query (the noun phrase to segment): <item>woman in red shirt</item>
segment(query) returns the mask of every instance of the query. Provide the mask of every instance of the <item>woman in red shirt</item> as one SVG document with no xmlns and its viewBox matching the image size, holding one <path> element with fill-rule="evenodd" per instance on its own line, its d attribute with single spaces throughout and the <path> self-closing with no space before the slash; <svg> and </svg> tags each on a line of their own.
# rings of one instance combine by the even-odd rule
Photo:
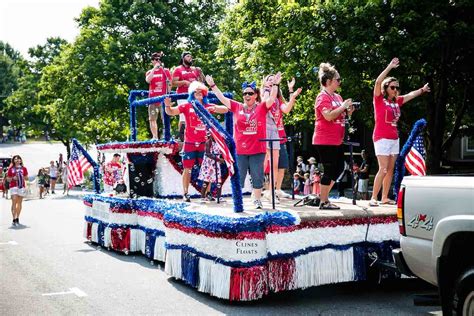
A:
<svg viewBox="0 0 474 316">
<path fill-rule="evenodd" d="M 240 173 L 240 183 L 243 188 L 247 172 L 249 172 L 252 179 L 253 193 L 255 199 L 254 204 L 257 209 L 262 209 L 261 194 L 264 182 L 264 162 L 266 151 L 266 143 L 259 140 L 266 138 L 266 116 L 276 99 L 281 79 L 281 73 L 277 73 L 274 77 L 269 97 L 263 103 L 260 99 L 260 94 L 255 82 L 242 84 L 244 104 L 225 97 L 216 85 L 211 76 L 206 76 L 206 81 L 221 103 L 227 107 L 233 113 L 234 121 L 234 137 L 236 145 L 237 161 Z"/>
<path fill-rule="evenodd" d="M 399 67 L 399 62 L 398 58 L 393 58 L 391 62 L 381 74 L 377 77 L 374 88 L 374 95 L 373 99 L 375 116 L 375 125 L 373 134 L 373 138 L 376 156 L 378 161 L 379 169 L 376 175 L 374 182 L 372 197 L 369 203 L 370 206 L 378 206 L 377 196 L 382 186 L 382 196 L 381 203 L 384 204 L 396 205 L 395 201 L 389 199 L 388 196 L 393 176 L 394 167 L 399 151 L 399 141 L 397 125 L 400 115 L 400 109 L 402 105 L 416 97 L 431 91 L 427 83 L 419 89 L 402 96 L 400 96 L 400 88 L 398 80 L 393 77 L 386 78 L 391 69 Z"/>
<path fill-rule="evenodd" d="M 26 186 L 26 180 L 28 176 L 28 171 L 23 165 L 22 159 L 19 155 L 15 155 L 12 159 L 12 163 L 9 168 L 7 172 L 7 178 L 10 183 L 10 193 L 12 202 L 11 213 L 12 211 L 13 220 L 12 225 L 15 226 L 19 225 L 19 218 L 22 208 L 22 202 L 27 193 Z"/>
<path fill-rule="evenodd" d="M 341 79 L 339 74 L 335 67 L 328 63 L 321 63 L 319 69 L 319 78 L 322 88 L 315 101 L 315 127 L 313 137 L 313 143 L 316 147 L 319 157 L 318 161 L 322 163 L 324 168 L 324 172 L 320 182 L 320 209 L 336 210 L 341 208 L 336 205 L 329 202 L 329 193 L 337 178 L 343 170 L 344 166 L 344 153 L 342 144 L 345 130 L 345 120 L 346 114 L 351 115 L 354 110 L 351 99 L 343 100 L 341 96 L 335 93 L 340 86 Z"/>
</svg>

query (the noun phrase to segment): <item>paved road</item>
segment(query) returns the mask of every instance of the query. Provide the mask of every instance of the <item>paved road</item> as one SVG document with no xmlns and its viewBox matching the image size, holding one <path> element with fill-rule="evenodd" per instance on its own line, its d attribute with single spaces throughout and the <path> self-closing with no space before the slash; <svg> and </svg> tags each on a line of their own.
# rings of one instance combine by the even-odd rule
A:
<svg viewBox="0 0 474 316">
<path fill-rule="evenodd" d="M 432 291 L 430 286 L 418 280 L 405 279 L 376 286 L 363 283 L 351 283 L 331 285 L 270 295 L 262 300 L 248 303 L 231 303 L 200 293 L 178 281 L 168 278 L 163 269 L 163 264 L 152 263 L 142 256 L 123 255 L 86 243 L 83 237 L 83 208 L 80 198 L 81 192 L 72 192 L 72 196 L 54 195 L 42 200 L 25 201 L 20 221 L 23 225 L 18 228 L 11 228 L 10 200 L 0 199 L 0 315 L 51 314 L 181 314 L 205 315 L 228 314 L 299 314 L 322 315 L 425 315 L 431 311 L 438 311 L 440 307 L 415 307 L 412 303 L 412 293 Z M 0 153 L 8 152 L 21 154 L 27 165 L 34 170 L 56 158 L 59 152 L 66 152 L 61 144 L 37 144 L 21 145 L 0 145 Z"/>
<path fill-rule="evenodd" d="M 230 314 L 301 314 L 324 315 L 425 315 L 429 312 L 439 310 L 439 307 L 414 307 L 411 294 L 433 290 L 429 285 L 417 280 L 405 279 L 376 286 L 360 283 L 336 284 L 272 295 L 260 301 L 247 303 L 230 303 L 196 291 L 180 282 L 168 278 L 163 269 L 163 265 L 153 262 L 141 256 L 123 255 L 86 243 L 83 237 L 83 209 L 80 197 L 81 192 L 73 192 L 71 196 L 56 195 L 42 200 L 26 201 L 20 220 L 23 226 L 12 228 L 9 211 L 10 201 L 0 199 L 0 315 L 45 314 L 195 314 L 201 315 Z"/>
</svg>

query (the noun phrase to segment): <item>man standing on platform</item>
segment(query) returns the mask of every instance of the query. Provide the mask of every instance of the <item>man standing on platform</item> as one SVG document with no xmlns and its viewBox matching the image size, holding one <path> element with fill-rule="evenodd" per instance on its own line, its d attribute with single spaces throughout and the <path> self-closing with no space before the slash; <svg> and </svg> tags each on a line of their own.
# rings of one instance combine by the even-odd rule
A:
<svg viewBox="0 0 474 316">
<path fill-rule="evenodd" d="M 156 52 L 151 55 L 151 60 L 153 68 L 146 72 L 146 81 L 149 85 L 149 97 L 155 97 L 163 95 L 168 93 L 171 89 L 171 75 L 169 69 L 165 68 L 161 60 L 164 55 L 163 52 Z M 158 139 L 159 135 L 158 124 L 157 122 L 160 112 L 163 119 L 163 115 L 161 110 L 161 106 L 159 103 L 149 104 L 148 108 L 150 128 L 152 135 L 153 139 Z"/>
<path fill-rule="evenodd" d="M 176 93 L 188 93 L 188 89 L 191 82 L 196 81 L 204 82 L 204 76 L 200 68 L 192 66 L 193 64 L 193 57 L 190 52 L 183 52 L 180 61 L 180 65 L 177 67 L 175 69 L 172 76 L 172 85 L 177 87 Z M 185 115 L 181 113 L 179 117 L 179 135 L 182 141 L 184 138 L 184 132 L 186 121 L 184 116 Z M 183 99 L 181 100 L 177 100 L 178 105 L 184 104 L 188 102 L 187 100 Z"/>
</svg>

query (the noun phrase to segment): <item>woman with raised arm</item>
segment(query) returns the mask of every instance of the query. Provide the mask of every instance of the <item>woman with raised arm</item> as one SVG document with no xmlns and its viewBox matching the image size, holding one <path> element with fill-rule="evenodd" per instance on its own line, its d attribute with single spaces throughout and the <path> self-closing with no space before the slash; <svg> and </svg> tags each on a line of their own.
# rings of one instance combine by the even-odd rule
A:
<svg viewBox="0 0 474 316">
<path fill-rule="evenodd" d="M 272 139 L 281 138 L 280 142 L 273 142 L 273 174 L 275 179 L 270 179 L 270 183 L 275 187 L 276 198 L 278 203 L 280 197 L 290 197 L 282 191 L 281 187 L 284 175 L 284 171 L 289 168 L 289 163 L 288 154 L 286 146 L 286 133 L 284 128 L 283 117 L 284 114 L 288 114 L 292 109 L 296 101 L 296 97 L 301 93 L 302 89 L 300 88 L 294 91 L 295 79 L 292 77 L 292 81 L 288 82 L 288 86 L 290 93 L 290 100 L 288 103 L 283 97 L 279 86 L 278 84 L 277 95 L 267 115 L 266 126 L 267 137 Z M 271 90 L 274 84 L 274 75 L 272 74 L 265 77 L 264 79 L 262 95 L 262 100 L 265 101 L 270 97 Z M 270 153 L 270 145 L 268 142 L 267 147 L 266 160 L 269 161 L 271 156 Z M 271 200 L 271 186 L 270 186 L 267 194 L 265 194 L 266 198 Z"/>
<path fill-rule="evenodd" d="M 320 181 L 320 209 L 327 210 L 336 210 L 341 208 L 329 201 L 329 193 L 339 175 L 340 175 L 344 168 L 344 158 L 343 141 L 345 130 L 345 123 L 346 115 L 351 115 L 354 110 L 351 99 L 343 100 L 341 96 L 335 92 L 341 86 L 341 78 L 334 66 L 328 63 L 321 63 L 319 67 L 319 78 L 321 86 L 321 91 L 318 95 L 315 102 L 315 127 L 313 137 L 313 144 L 316 145 L 316 149 L 319 157 L 318 162 L 323 163 L 324 171 Z"/>
<path fill-rule="evenodd" d="M 233 113 L 234 119 L 234 137 L 236 145 L 237 161 L 240 173 L 240 183 L 243 188 L 247 172 L 249 172 L 252 179 L 253 193 L 255 199 L 254 204 L 257 209 L 262 209 L 261 194 L 264 182 L 264 168 L 263 168 L 266 150 L 266 143 L 259 140 L 266 138 L 266 115 L 277 97 L 278 85 L 281 80 L 281 74 L 277 73 L 274 77 L 272 86 L 270 96 L 266 102 L 260 101 L 260 94 L 255 82 L 242 84 L 243 94 L 243 103 L 238 102 L 225 97 L 216 85 L 211 75 L 206 76 L 206 81 L 221 103 L 227 107 Z"/>
<path fill-rule="evenodd" d="M 379 168 L 374 181 L 373 191 L 371 199 L 369 203 L 370 206 L 378 206 L 379 204 L 377 197 L 381 188 L 382 190 L 381 204 L 396 205 L 395 201 L 391 200 L 388 196 L 393 176 L 394 167 L 399 151 L 399 139 L 397 127 L 397 123 L 401 113 L 400 108 L 407 102 L 430 91 L 428 84 L 426 84 L 421 88 L 413 91 L 405 95 L 400 96 L 400 88 L 398 80 L 393 77 L 387 77 L 388 73 L 393 69 L 399 67 L 399 62 L 398 58 L 393 58 L 391 62 L 381 74 L 377 77 L 374 88 L 374 94 L 373 98 L 375 117 L 375 125 L 373 135 L 374 146 Z"/>
</svg>

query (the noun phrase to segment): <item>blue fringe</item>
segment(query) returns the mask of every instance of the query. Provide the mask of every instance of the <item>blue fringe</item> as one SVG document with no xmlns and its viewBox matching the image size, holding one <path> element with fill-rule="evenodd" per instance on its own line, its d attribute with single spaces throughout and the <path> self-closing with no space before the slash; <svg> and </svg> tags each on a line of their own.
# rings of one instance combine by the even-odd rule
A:
<svg viewBox="0 0 474 316">
<path fill-rule="evenodd" d="M 199 280 L 199 257 L 192 252 L 185 250 L 181 250 L 181 261 L 182 277 L 185 282 L 193 287 L 197 287 Z"/>
<path fill-rule="evenodd" d="M 425 127 L 428 122 L 424 119 L 419 119 L 414 125 L 408 139 L 404 145 L 397 159 L 394 172 L 394 187 L 393 191 L 395 198 L 397 198 L 401 183 L 405 174 L 405 169 L 404 164 L 406 156 L 410 150 L 416 138 L 422 131 Z"/>
</svg>

